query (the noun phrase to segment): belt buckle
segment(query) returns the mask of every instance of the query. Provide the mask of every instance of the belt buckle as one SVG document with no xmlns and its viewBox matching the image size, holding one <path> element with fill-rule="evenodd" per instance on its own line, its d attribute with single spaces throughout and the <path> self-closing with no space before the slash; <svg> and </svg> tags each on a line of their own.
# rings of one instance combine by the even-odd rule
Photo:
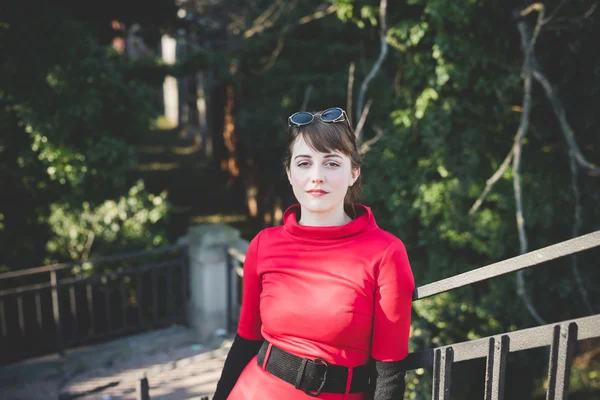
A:
<svg viewBox="0 0 600 400">
<path fill-rule="evenodd" d="M 312 397 L 316 397 L 320 395 L 324 387 L 327 377 L 327 373 L 329 364 L 323 359 L 321 358 L 317 358 L 312 361 L 317 364 L 325 365 L 325 371 L 319 387 L 315 392 L 311 392 L 307 389 L 303 389 L 303 392 L 307 395 Z"/>
</svg>

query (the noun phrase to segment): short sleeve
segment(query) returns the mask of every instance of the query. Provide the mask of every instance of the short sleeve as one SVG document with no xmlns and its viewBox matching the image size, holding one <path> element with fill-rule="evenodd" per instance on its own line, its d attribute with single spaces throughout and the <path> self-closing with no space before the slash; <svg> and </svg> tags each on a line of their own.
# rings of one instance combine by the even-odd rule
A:
<svg viewBox="0 0 600 400">
<path fill-rule="evenodd" d="M 241 310 L 238 328 L 238 334 L 245 339 L 252 340 L 262 340 L 261 327 L 262 323 L 260 315 L 260 297 L 262 286 L 260 277 L 257 271 L 258 248 L 260 233 L 250 242 L 247 251 L 243 269 L 244 273 L 243 278 L 243 290 Z"/>
<path fill-rule="evenodd" d="M 399 239 L 388 246 L 384 253 L 376 275 L 376 284 L 372 343 L 371 356 L 376 360 L 389 362 L 402 360 L 408 353 L 408 344 L 410 329 L 412 302 L 412 297 L 415 285 L 405 246 Z"/>
</svg>

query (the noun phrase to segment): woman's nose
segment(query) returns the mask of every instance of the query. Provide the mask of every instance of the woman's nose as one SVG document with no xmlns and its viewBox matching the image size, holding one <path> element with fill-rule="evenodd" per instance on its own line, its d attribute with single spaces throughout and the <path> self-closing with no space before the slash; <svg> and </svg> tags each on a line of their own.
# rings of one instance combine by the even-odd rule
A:
<svg viewBox="0 0 600 400">
<path fill-rule="evenodd" d="M 323 174 L 321 168 L 317 167 L 316 166 L 313 170 L 312 178 L 312 182 L 316 183 L 320 183 L 324 181 Z"/>
</svg>

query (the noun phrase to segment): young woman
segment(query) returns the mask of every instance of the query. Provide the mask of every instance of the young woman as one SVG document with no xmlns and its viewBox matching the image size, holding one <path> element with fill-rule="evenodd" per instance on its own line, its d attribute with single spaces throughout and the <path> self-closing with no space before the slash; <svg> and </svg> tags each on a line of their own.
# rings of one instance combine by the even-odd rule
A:
<svg viewBox="0 0 600 400">
<path fill-rule="evenodd" d="M 361 161 L 354 134 L 344 111 L 338 107 L 315 113 L 299 112 L 289 117 L 290 141 L 285 163 L 287 175 L 298 203 L 285 210 L 282 226 L 262 230 L 250 243 L 244 266 L 244 284 L 241 314 L 237 333 L 227 358 L 213 400 L 290 400 L 316 398 L 333 400 L 402 399 L 405 387 L 403 370 L 398 362 L 407 356 L 414 280 L 405 248 L 400 239 L 378 227 L 369 207 L 359 204 Z"/>
</svg>

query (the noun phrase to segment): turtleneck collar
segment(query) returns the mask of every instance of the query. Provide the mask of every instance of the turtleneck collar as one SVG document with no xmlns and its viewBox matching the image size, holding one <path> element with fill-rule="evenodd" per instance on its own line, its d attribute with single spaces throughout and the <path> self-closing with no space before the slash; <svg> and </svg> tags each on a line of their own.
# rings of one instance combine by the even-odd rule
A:
<svg viewBox="0 0 600 400">
<path fill-rule="evenodd" d="M 306 226 L 297 224 L 300 216 L 300 204 L 296 204 L 291 206 L 284 212 L 283 221 L 285 231 L 291 235 L 306 240 L 334 240 L 354 236 L 377 226 L 370 208 L 361 204 L 355 204 L 356 213 L 357 217 L 345 225 L 337 226 Z"/>
</svg>

